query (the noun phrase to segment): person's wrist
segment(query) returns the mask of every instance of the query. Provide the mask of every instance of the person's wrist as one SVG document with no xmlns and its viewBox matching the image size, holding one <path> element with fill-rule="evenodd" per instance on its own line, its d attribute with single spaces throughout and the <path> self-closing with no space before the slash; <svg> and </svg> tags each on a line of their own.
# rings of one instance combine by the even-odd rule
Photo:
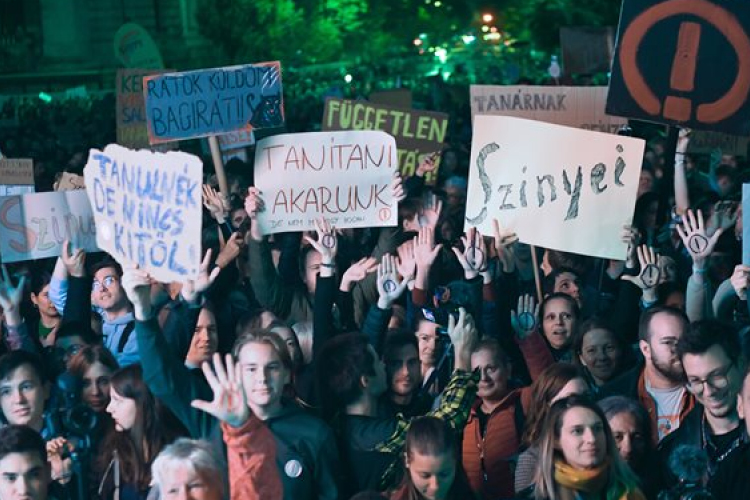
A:
<svg viewBox="0 0 750 500">
<path fill-rule="evenodd" d="M 140 304 L 138 305 L 134 305 L 134 315 L 136 320 L 141 321 L 149 321 L 152 317 L 152 308 L 150 304 Z"/>
<path fill-rule="evenodd" d="M 379 296 L 377 303 L 377 307 L 382 310 L 387 310 L 391 309 L 392 305 L 392 301 L 386 298 L 381 296 L 380 298 Z"/>
<path fill-rule="evenodd" d="M 339 287 L 340 291 L 347 293 L 351 292 L 351 291 L 353 287 L 353 282 L 345 277 L 343 277 Z"/>
<path fill-rule="evenodd" d="M 649 289 L 644 289 L 642 296 L 643 300 L 646 302 L 652 303 L 657 301 L 657 297 L 656 290 L 655 288 L 647 288 Z"/>
</svg>

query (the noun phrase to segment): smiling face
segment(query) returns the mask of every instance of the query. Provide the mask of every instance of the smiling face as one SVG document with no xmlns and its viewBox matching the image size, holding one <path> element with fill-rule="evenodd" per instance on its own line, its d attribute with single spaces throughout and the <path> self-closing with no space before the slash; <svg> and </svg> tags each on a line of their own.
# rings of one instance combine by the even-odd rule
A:
<svg viewBox="0 0 750 500">
<path fill-rule="evenodd" d="M 510 375 L 510 365 L 499 360 L 490 349 L 481 349 L 471 354 L 471 363 L 472 371 L 479 371 L 480 375 L 480 379 L 477 388 L 477 396 L 484 401 L 495 402 L 500 400 L 508 394 L 508 379 Z"/>
<path fill-rule="evenodd" d="M 617 372 L 620 362 L 622 351 L 614 333 L 609 330 L 601 328 L 596 328 L 587 332 L 584 336 L 581 351 L 579 358 L 582 364 L 587 368 L 598 384 L 611 380 Z"/>
<path fill-rule="evenodd" d="M 565 460 L 570 466 L 576 469 L 589 469 L 594 468 L 602 464 L 606 456 L 606 436 L 604 428 L 605 424 L 598 415 L 588 408 L 580 407 L 573 407 L 566 411 L 562 418 L 562 425 L 557 445 Z"/>
<path fill-rule="evenodd" d="M 423 454 L 413 451 L 407 458 L 407 467 L 412 482 L 417 490 L 425 500 L 443 500 L 447 499 L 449 491 L 454 482 L 456 470 L 456 461 L 450 453 L 444 453 L 439 455 Z"/>
<path fill-rule="evenodd" d="M 715 344 L 703 353 L 697 354 L 685 353 L 682 358 L 684 370 L 689 383 L 699 387 L 700 391 L 693 391 L 696 398 L 704 407 L 704 411 L 716 418 L 724 418 L 735 415 L 736 409 L 736 400 L 741 382 L 741 374 L 739 369 L 726 353 L 721 345 Z"/>
<path fill-rule="evenodd" d="M 552 347 L 556 349 L 565 349 L 570 345 L 575 319 L 573 308 L 569 301 L 561 298 L 555 298 L 546 303 L 542 320 L 543 331 L 545 336 Z"/>
</svg>

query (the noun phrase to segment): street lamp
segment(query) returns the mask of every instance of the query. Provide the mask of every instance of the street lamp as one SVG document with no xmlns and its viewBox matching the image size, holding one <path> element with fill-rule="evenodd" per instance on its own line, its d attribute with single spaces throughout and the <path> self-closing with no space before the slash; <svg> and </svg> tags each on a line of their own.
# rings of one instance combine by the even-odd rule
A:
<svg viewBox="0 0 750 500">
<path fill-rule="evenodd" d="M 482 16 L 482 21 L 487 24 L 490 23 L 494 20 L 494 16 L 492 14 L 488 13 L 484 13 Z"/>
</svg>

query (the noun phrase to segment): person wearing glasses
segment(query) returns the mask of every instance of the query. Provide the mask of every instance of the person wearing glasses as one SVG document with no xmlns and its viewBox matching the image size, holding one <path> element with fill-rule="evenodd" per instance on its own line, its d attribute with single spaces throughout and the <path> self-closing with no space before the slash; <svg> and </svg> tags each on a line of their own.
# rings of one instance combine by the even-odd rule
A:
<svg viewBox="0 0 750 500">
<path fill-rule="evenodd" d="M 737 398 L 742 382 L 743 370 L 739 338 L 734 330 L 714 320 L 706 320 L 693 323 L 677 344 L 677 351 L 684 368 L 687 382 L 686 387 L 699 403 L 685 418 L 678 429 L 661 442 L 658 449 L 661 464 L 666 464 L 673 450 L 680 445 L 693 445 L 705 450 L 709 458 L 709 477 L 713 476 L 724 461 L 735 451 L 748 441 L 748 435 L 737 411 Z M 666 488 L 672 486 L 678 480 L 665 469 L 663 476 Z"/>
</svg>

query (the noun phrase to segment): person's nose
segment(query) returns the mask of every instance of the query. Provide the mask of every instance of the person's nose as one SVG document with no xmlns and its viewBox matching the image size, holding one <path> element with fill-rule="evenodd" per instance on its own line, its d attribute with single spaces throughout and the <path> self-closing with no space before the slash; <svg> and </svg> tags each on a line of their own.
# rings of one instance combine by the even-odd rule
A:
<svg viewBox="0 0 750 500">
<path fill-rule="evenodd" d="M 625 434 L 622 439 L 619 445 L 620 454 L 623 459 L 627 461 L 630 459 L 632 452 L 632 444 L 631 439 L 629 435 Z"/>
<path fill-rule="evenodd" d="M 14 393 L 14 398 L 13 402 L 17 404 L 26 403 L 27 399 L 20 387 L 19 386 Z"/>
</svg>

